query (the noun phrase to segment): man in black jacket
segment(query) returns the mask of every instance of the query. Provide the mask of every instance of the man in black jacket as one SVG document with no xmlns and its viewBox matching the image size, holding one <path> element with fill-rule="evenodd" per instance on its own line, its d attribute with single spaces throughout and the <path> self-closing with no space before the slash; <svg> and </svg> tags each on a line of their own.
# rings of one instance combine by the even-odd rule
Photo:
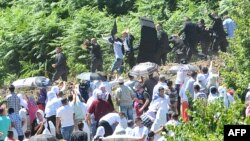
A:
<svg viewBox="0 0 250 141">
<path fill-rule="evenodd" d="M 126 59 L 126 63 L 130 64 L 129 65 L 129 68 L 132 69 L 135 64 L 135 59 L 134 54 L 133 43 L 134 39 L 135 39 L 133 35 L 132 35 L 126 31 L 125 30 L 122 34 L 123 40 L 123 44 L 125 51 Z"/>
<path fill-rule="evenodd" d="M 157 24 L 156 27 L 157 32 L 158 44 L 158 48 L 157 52 L 160 57 L 160 61 L 161 65 L 165 65 L 167 54 L 171 50 L 169 46 L 168 36 L 166 32 L 163 30 L 162 25 L 163 24 Z"/>
<path fill-rule="evenodd" d="M 55 64 L 52 64 L 52 67 L 55 68 L 56 72 L 54 74 L 52 78 L 52 82 L 56 81 L 57 80 L 61 77 L 63 81 L 67 81 L 68 69 L 66 61 L 67 61 L 66 57 L 65 56 L 62 52 L 62 49 L 59 47 L 56 48 L 56 53 Z"/>
<path fill-rule="evenodd" d="M 198 53 L 197 49 L 197 45 L 199 40 L 199 34 L 200 30 L 197 24 L 193 23 L 192 22 L 190 18 L 186 17 L 185 23 L 183 29 L 178 33 L 179 37 L 183 32 L 185 35 L 184 42 L 187 46 L 188 47 L 187 52 L 187 59 L 190 60 L 192 56 L 192 54 L 196 54 Z"/>
<path fill-rule="evenodd" d="M 212 41 L 211 34 L 212 36 L 212 30 L 208 28 L 205 26 L 205 22 L 204 19 L 201 19 L 199 22 L 199 27 L 201 31 L 200 34 L 200 42 L 203 56 L 204 55 L 208 55 L 208 51 Z"/>
<path fill-rule="evenodd" d="M 88 45 L 86 45 L 87 49 L 90 51 L 92 59 L 91 57 L 91 72 L 102 71 L 103 71 L 103 62 L 101 48 L 99 44 L 97 42 L 96 38 L 92 38 L 91 41 L 92 42 Z"/>
<path fill-rule="evenodd" d="M 224 30 L 223 26 L 223 22 L 221 18 L 218 16 L 217 12 L 213 12 L 212 14 L 209 14 L 209 17 L 214 21 L 213 24 L 212 29 L 215 34 L 215 40 L 214 40 L 212 48 L 215 53 L 217 53 L 219 49 L 218 47 L 220 46 L 220 50 L 223 52 L 226 52 L 226 49 L 228 45 L 228 40 L 227 42 L 226 35 L 227 35 L 225 31 Z"/>
</svg>

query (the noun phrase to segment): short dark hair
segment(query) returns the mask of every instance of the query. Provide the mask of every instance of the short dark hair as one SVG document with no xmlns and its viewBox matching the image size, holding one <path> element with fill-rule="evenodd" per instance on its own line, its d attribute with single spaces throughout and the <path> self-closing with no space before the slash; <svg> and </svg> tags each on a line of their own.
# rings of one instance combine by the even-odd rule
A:
<svg viewBox="0 0 250 141">
<path fill-rule="evenodd" d="M 173 85 L 173 83 L 170 79 L 168 82 L 167 80 L 167 86 L 169 87 Z"/>
<path fill-rule="evenodd" d="M 14 108 L 9 108 L 8 110 L 8 114 L 10 114 L 14 113 Z"/>
<path fill-rule="evenodd" d="M 69 101 L 73 101 L 73 95 L 69 95 L 68 98 Z"/>
<path fill-rule="evenodd" d="M 10 85 L 9 88 L 9 89 L 12 93 L 13 91 L 14 93 L 15 87 L 14 85 Z"/>
<path fill-rule="evenodd" d="M 136 117 L 135 120 L 135 122 L 140 121 L 142 121 L 141 117 Z"/>
<path fill-rule="evenodd" d="M 133 127 L 134 123 L 134 121 L 132 120 L 128 120 L 127 124 L 129 128 L 130 127 Z"/>
<path fill-rule="evenodd" d="M 78 128 L 81 132 L 83 130 L 84 124 L 81 120 L 79 123 L 78 121 Z"/>
<path fill-rule="evenodd" d="M 207 72 L 208 74 L 208 68 L 206 67 L 202 67 L 202 72 L 206 74 Z"/>
<path fill-rule="evenodd" d="M 191 77 L 193 77 L 197 76 L 197 72 L 196 71 L 192 71 L 191 73 Z"/>
<path fill-rule="evenodd" d="M 14 135 L 13 131 L 8 131 L 7 136 L 9 138 L 13 138 L 14 136 Z"/>
<path fill-rule="evenodd" d="M 200 86 L 198 85 L 194 85 L 194 90 L 200 91 Z"/>
<path fill-rule="evenodd" d="M 61 101 L 61 103 L 64 104 L 62 105 L 67 104 L 68 100 L 67 98 L 63 98 Z"/>
<path fill-rule="evenodd" d="M 31 132 L 32 131 L 28 130 L 26 132 L 25 130 L 24 136 L 25 134 L 25 138 L 29 138 L 31 136 Z"/>
</svg>

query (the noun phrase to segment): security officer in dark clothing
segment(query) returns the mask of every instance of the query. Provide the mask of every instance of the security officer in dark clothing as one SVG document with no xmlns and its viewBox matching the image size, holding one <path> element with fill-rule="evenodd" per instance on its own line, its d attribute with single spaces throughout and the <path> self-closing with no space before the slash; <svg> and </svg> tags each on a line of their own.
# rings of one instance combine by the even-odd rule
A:
<svg viewBox="0 0 250 141">
<path fill-rule="evenodd" d="M 165 65 L 167 54 L 167 53 L 171 51 L 170 47 L 169 46 L 168 36 L 166 32 L 162 29 L 162 25 L 161 24 L 157 24 L 156 27 L 157 32 L 158 44 L 158 51 L 157 51 L 160 57 L 160 61 L 162 65 Z"/>
<path fill-rule="evenodd" d="M 207 28 L 205 25 L 204 19 L 202 19 L 199 21 L 200 35 L 200 41 L 202 52 L 202 54 L 207 56 L 208 55 L 208 51 L 212 41 L 211 34 L 212 36 L 212 32 L 211 29 Z"/>
<path fill-rule="evenodd" d="M 133 42 L 135 40 L 134 36 L 129 33 L 126 31 L 125 30 L 122 34 L 123 40 L 123 44 L 125 52 L 126 57 L 126 61 L 125 59 L 126 63 L 130 64 L 129 65 L 129 68 L 132 69 L 135 65 L 135 59 L 134 55 Z"/>
<path fill-rule="evenodd" d="M 91 42 L 90 44 L 88 40 L 87 39 L 84 43 L 84 47 L 85 47 L 90 51 L 91 55 L 92 59 L 91 57 L 91 72 L 102 71 L 103 71 L 103 62 L 101 48 L 99 44 L 97 42 L 96 38 L 92 38 L 91 41 Z"/>
<path fill-rule="evenodd" d="M 187 55 L 187 47 L 184 43 L 183 39 L 182 39 L 179 37 L 175 35 L 171 35 L 173 36 L 170 36 L 169 41 L 170 44 L 173 44 L 172 49 L 171 53 L 172 52 L 176 54 L 176 63 L 178 63 L 183 59 L 185 59 L 186 61 Z"/>
<path fill-rule="evenodd" d="M 224 30 L 223 26 L 223 22 L 221 18 L 220 18 L 216 12 L 211 13 L 213 14 L 209 14 L 209 16 L 214 22 L 212 28 L 212 29 L 215 34 L 215 40 L 214 40 L 212 48 L 215 53 L 217 53 L 219 49 L 218 47 L 220 46 L 220 50 L 223 52 L 226 52 L 226 49 L 228 45 L 228 40 L 227 42 L 226 35 L 227 35 L 225 31 Z"/>
<path fill-rule="evenodd" d="M 199 40 L 199 36 L 200 30 L 197 24 L 193 23 L 192 23 L 190 18 L 186 17 L 185 23 L 183 28 L 178 34 L 179 36 L 184 32 L 185 35 L 184 42 L 187 46 L 188 47 L 187 52 L 187 59 L 190 60 L 192 56 L 192 54 L 196 54 L 198 53 L 197 49 L 197 45 Z"/>
<path fill-rule="evenodd" d="M 57 80 L 61 77 L 63 81 L 67 81 L 68 69 L 66 61 L 67 60 L 65 56 L 62 52 L 62 49 L 59 47 L 56 48 L 56 53 L 55 64 L 52 64 L 52 67 L 56 69 L 56 72 L 53 74 L 52 81 L 53 82 Z"/>
</svg>

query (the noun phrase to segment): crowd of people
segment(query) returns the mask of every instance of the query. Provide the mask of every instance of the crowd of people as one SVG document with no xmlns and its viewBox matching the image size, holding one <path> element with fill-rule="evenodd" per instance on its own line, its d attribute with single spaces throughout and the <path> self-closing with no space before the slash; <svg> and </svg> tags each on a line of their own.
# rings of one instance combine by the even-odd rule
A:
<svg viewBox="0 0 250 141">
<path fill-rule="evenodd" d="M 51 87 L 42 88 L 30 95 L 16 94 L 14 85 L 10 85 L 9 89 L 10 93 L 6 97 L 6 102 L 1 104 L 0 113 L 0 124 L 1 140 L 21 140 L 19 141 L 27 140 L 32 136 L 43 134 L 49 134 L 59 139 L 61 138 L 67 141 L 100 140 L 104 137 L 119 135 L 127 135 L 127 137 L 134 137 L 140 140 L 152 140 L 156 141 L 165 139 L 159 133 L 165 131 L 170 136 L 174 136 L 174 132 L 166 130 L 163 125 L 172 125 L 176 126 L 189 121 L 190 117 L 187 112 L 190 101 L 200 99 L 204 100 L 207 104 L 223 99 L 224 106 L 228 108 L 234 101 L 235 90 L 221 86 L 218 74 L 213 71 L 212 67 L 204 67 L 198 72 L 193 72 L 189 73 L 180 69 L 177 73 L 175 82 L 168 80 L 164 74 L 157 75 L 151 74 L 146 78 L 138 80 L 129 74 L 127 80 L 121 77 L 109 82 L 104 74 L 105 79 L 88 82 L 82 82 L 91 84 L 83 88 L 79 85 L 63 82 L 57 82 Z M 250 116 L 250 83 L 249 85 L 245 100 L 247 105 L 246 110 L 246 116 Z M 183 59 L 182 64 L 187 63 Z"/>
<path fill-rule="evenodd" d="M 213 70 L 212 65 L 202 67 L 199 72 L 188 72 L 181 68 L 177 71 L 176 80 L 174 81 L 169 80 L 164 74 L 149 74 L 148 77 L 138 80 L 128 72 L 127 80 L 120 76 L 109 82 L 107 74 L 101 73 L 103 80 L 89 81 L 81 81 L 80 84 L 72 84 L 67 81 L 68 68 L 65 57 L 61 48 L 56 48 L 56 63 L 51 66 L 57 70 L 52 79 L 53 83 L 53 87 L 44 87 L 30 94 L 16 94 L 14 85 L 10 85 L 9 89 L 10 94 L 6 95 L 6 102 L 1 104 L 0 113 L 0 141 L 13 141 L 18 140 L 23 141 L 40 134 L 49 134 L 58 139 L 62 139 L 68 141 L 79 141 L 102 140 L 101 138 L 118 135 L 125 135 L 132 138 L 133 137 L 140 141 L 161 141 L 165 140 L 160 133 L 165 131 L 170 136 L 174 136 L 174 132 L 165 128 L 164 125 L 170 125 L 177 126 L 190 120 L 187 110 L 190 107 L 189 102 L 193 100 L 200 99 L 204 100 L 208 104 L 222 98 L 224 104 L 227 108 L 234 102 L 234 90 L 223 87 L 219 82 L 219 75 Z M 187 64 L 193 54 L 197 53 L 197 43 L 200 42 L 202 47 L 202 53 L 207 55 L 210 44 L 212 44 L 212 50 L 217 52 L 220 46 L 221 51 L 225 51 L 228 45 L 226 35 L 230 38 L 234 36 L 233 31 L 235 26 L 232 20 L 226 15 L 224 23 L 220 17 L 215 13 L 208 16 L 215 22 L 211 29 L 206 28 L 204 20 L 201 20 L 199 24 L 192 23 L 189 18 L 186 19 L 184 27 L 179 34 L 185 33 L 185 37 L 183 41 L 185 48 L 184 55 L 179 59 L 181 64 Z M 113 46 L 115 57 L 115 61 L 111 70 L 111 74 L 118 72 L 119 76 L 122 72 L 122 62 L 123 64 L 124 54 L 131 70 L 136 63 L 134 56 L 133 45 L 134 36 L 127 32 L 122 32 L 123 39 L 119 38 L 115 35 L 108 40 Z M 83 47 L 88 49 L 91 53 L 92 58 L 91 63 L 91 72 L 103 71 L 103 61 L 101 48 L 96 39 L 93 38 L 84 42 Z M 166 53 L 170 51 L 167 33 L 163 29 L 160 23 L 156 26 L 159 42 L 162 47 L 161 64 L 165 65 L 166 59 Z M 246 99 L 247 106 L 246 111 L 246 116 L 250 116 L 250 83 Z M 214 41 L 209 40 L 211 31 L 214 36 Z M 227 35 L 224 30 L 223 24 L 227 30 Z M 170 42 L 176 43 L 176 40 L 170 40 Z M 57 81 L 61 77 L 62 81 Z M 183 47 L 180 48 L 183 53 Z"/>
</svg>

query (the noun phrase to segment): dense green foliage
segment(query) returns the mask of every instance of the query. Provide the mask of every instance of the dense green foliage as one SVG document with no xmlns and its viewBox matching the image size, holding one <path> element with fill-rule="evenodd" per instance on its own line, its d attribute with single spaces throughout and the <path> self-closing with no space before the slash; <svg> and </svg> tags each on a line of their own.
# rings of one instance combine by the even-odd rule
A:
<svg viewBox="0 0 250 141">
<path fill-rule="evenodd" d="M 207 14 L 215 8 L 222 14 L 226 9 L 237 23 L 237 38 L 232 41 L 231 51 L 236 53 L 227 54 L 223 56 L 227 61 L 227 66 L 222 73 L 225 77 L 225 81 L 230 86 L 236 88 L 242 88 L 238 91 L 243 94 L 244 88 L 247 84 L 249 72 L 249 55 L 249 37 L 248 26 L 249 22 L 248 7 L 248 1 L 242 1 L 238 2 L 230 0 L 223 0 L 219 2 L 214 0 L 205 1 L 197 0 L 154 0 L 150 1 L 146 0 L 92 1 L 88 0 L 29 0 L 15 1 L 11 0 L 0 1 L 1 12 L 0 19 L 1 24 L 0 27 L 0 66 L 0 83 L 9 82 L 11 78 L 24 77 L 38 75 L 43 75 L 48 71 L 50 76 L 53 71 L 51 65 L 53 62 L 54 52 L 54 48 L 58 46 L 62 46 L 67 57 L 68 57 L 71 75 L 89 70 L 90 60 L 89 52 L 81 48 L 81 44 L 84 39 L 93 37 L 97 37 L 103 49 L 104 55 L 105 70 L 109 70 L 113 58 L 110 55 L 112 51 L 109 45 L 102 40 L 101 37 L 110 33 L 114 19 L 117 19 L 119 33 L 125 29 L 129 29 L 131 33 L 135 35 L 136 39 L 136 44 L 138 44 L 140 35 L 140 27 L 138 17 L 145 16 L 150 18 L 157 22 L 163 23 L 164 29 L 170 34 L 175 34 L 180 30 L 183 21 L 183 17 L 188 16 L 192 18 L 196 22 L 203 17 L 208 24 L 212 23 L 208 18 Z M 236 70 L 234 67 L 235 59 L 238 65 Z M 230 77 L 231 75 L 238 78 Z"/>
</svg>

